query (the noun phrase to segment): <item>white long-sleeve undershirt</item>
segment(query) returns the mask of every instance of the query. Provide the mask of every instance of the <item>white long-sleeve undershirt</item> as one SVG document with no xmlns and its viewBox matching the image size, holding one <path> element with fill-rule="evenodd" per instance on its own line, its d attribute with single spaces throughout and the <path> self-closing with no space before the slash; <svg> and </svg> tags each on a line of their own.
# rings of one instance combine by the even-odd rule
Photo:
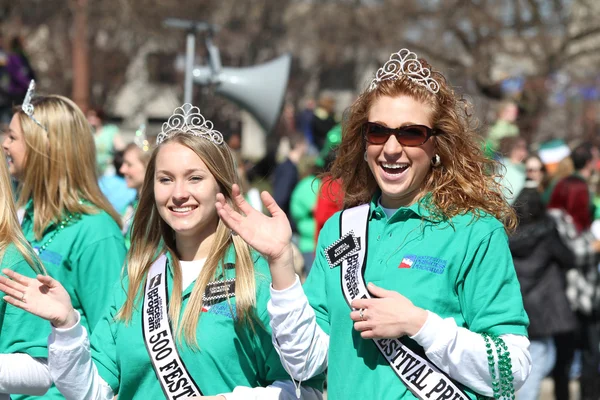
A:
<svg viewBox="0 0 600 400">
<path fill-rule="evenodd" d="M 101 378 L 91 357 L 89 338 L 86 329 L 78 322 L 73 327 L 66 329 L 59 329 L 53 328 L 48 342 L 49 354 L 48 364 L 50 368 L 50 372 L 56 386 L 67 400 L 112 400 L 115 396 L 110 386 Z M 266 387 L 253 388 L 240 386 L 236 387 L 233 392 L 221 394 L 228 400 L 258 399 L 263 400 L 296 400 L 294 382 L 290 381 L 277 381 Z M 313 388 L 301 387 L 301 398 L 309 400 L 322 400 L 322 393 Z"/>
<path fill-rule="evenodd" d="M 8 400 L 10 394 L 22 394 L 36 396 L 41 396 L 45 394 L 52 385 L 52 378 L 45 358 L 36 358 L 24 353 L 13 353 L 11 354 L 0 354 L 0 400 Z"/>
<path fill-rule="evenodd" d="M 298 278 L 293 286 L 283 290 L 271 289 L 271 299 L 268 304 L 274 345 L 278 352 L 282 361 L 293 378 L 297 380 L 305 380 L 326 370 L 328 361 L 329 337 L 317 324 L 314 311 L 310 305 Z M 482 336 L 465 328 L 457 326 L 453 318 L 444 319 L 428 310 L 428 318 L 419 332 L 412 337 L 424 350 L 429 360 L 452 378 L 479 393 L 488 396 L 493 396 L 492 381 L 489 369 L 485 341 Z M 514 388 L 519 389 L 531 371 L 531 358 L 529 352 L 529 340 L 524 336 L 508 334 L 500 336 L 505 342 L 510 353 Z"/>
</svg>

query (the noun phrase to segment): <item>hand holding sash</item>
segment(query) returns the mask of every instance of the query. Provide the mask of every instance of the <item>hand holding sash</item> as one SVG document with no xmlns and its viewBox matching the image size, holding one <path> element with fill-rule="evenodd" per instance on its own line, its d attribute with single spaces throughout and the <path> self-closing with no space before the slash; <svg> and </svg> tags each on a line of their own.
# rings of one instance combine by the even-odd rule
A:
<svg viewBox="0 0 600 400">
<path fill-rule="evenodd" d="M 361 316 L 361 311 L 351 311 L 350 316 L 354 322 L 354 328 L 361 333 L 361 337 L 367 339 L 382 338 L 387 339 L 398 338 L 406 335 L 413 336 L 421 329 L 427 319 L 427 311 L 416 306 L 407 298 L 397 292 L 380 288 L 369 282 L 367 286 L 369 292 L 375 297 L 370 299 L 359 299 L 352 301 L 351 306 L 357 310 L 362 310 L 362 319 Z"/>
<path fill-rule="evenodd" d="M 76 324 L 77 320 L 77 316 L 72 306 L 69 294 L 59 282 L 49 276 L 42 275 L 38 275 L 36 279 L 30 278 L 8 269 L 4 269 L 2 272 L 9 278 L 0 276 L 0 290 L 6 294 L 3 298 L 6 302 L 12 305 L 49 321 L 57 328 L 69 328 Z"/>
<path fill-rule="evenodd" d="M 217 194 L 216 208 L 220 218 L 234 233 L 238 235 L 249 245 L 264 256 L 268 260 L 272 278 L 273 288 L 279 290 L 289 287 L 295 282 L 295 272 L 293 266 L 293 254 L 291 244 L 292 233 L 290 224 L 286 216 L 270 194 L 266 192 L 261 192 L 261 199 L 264 205 L 271 215 L 270 217 L 252 208 L 244 199 L 238 186 L 234 184 L 232 188 L 232 196 L 241 213 L 235 210 L 226 202 L 225 198 L 221 193 Z"/>
</svg>

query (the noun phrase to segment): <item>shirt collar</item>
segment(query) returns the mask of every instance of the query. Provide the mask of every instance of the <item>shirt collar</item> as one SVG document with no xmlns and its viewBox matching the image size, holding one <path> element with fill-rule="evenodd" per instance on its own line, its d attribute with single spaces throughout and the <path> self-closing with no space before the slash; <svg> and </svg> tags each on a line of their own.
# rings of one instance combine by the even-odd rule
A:
<svg viewBox="0 0 600 400">
<path fill-rule="evenodd" d="M 392 220 L 401 219 L 407 219 L 411 217 L 415 217 L 431 221 L 440 221 L 440 216 L 435 212 L 435 208 L 431 201 L 431 193 L 427 193 L 414 203 L 407 207 L 400 207 L 390 219 Z M 370 220 L 374 218 L 377 219 L 387 218 L 386 213 L 379 204 L 379 199 L 381 195 L 381 191 L 377 191 L 373 196 L 370 202 Z"/>
</svg>

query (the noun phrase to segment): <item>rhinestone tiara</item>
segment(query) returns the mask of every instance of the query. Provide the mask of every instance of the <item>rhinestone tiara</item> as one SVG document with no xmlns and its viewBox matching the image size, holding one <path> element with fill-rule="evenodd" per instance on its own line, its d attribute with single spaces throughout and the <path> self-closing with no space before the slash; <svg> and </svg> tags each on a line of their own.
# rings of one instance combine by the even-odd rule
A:
<svg viewBox="0 0 600 400">
<path fill-rule="evenodd" d="M 162 130 L 157 137 L 156 143 L 160 144 L 167 139 L 179 132 L 201 137 L 209 140 L 217 145 L 223 144 L 223 135 L 218 131 L 213 129 L 213 123 L 202 115 L 199 108 L 188 103 L 186 103 L 181 106 L 176 108 L 173 113 L 169 118 L 162 126 Z"/>
<path fill-rule="evenodd" d="M 387 80 L 396 80 L 402 75 L 406 76 L 415 83 L 425 87 L 434 94 L 438 92 L 440 87 L 439 83 L 431 77 L 431 72 L 428 68 L 424 68 L 418 59 L 416 54 L 405 48 L 391 55 L 389 59 L 377 72 L 368 89 L 370 91 L 374 90 L 380 82 Z"/>
<path fill-rule="evenodd" d="M 35 110 L 33 105 L 31 101 L 35 95 L 35 82 L 33 79 L 31 80 L 22 105 L 21 106 L 22 111 L 32 120 L 39 126 L 47 132 L 46 127 L 41 124 L 34 116 L 34 112 Z"/>
</svg>

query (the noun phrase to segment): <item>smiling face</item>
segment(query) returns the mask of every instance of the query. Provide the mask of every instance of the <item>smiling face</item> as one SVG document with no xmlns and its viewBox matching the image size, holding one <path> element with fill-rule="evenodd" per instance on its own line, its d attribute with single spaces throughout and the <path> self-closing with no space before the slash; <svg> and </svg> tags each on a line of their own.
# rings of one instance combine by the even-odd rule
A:
<svg viewBox="0 0 600 400">
<path fill-rule="evenodd" d="M 161 217 L 175 232 L 176 240 L 195 237 L 199 238 L 216 229 L 218 218 L 215 205 L 216 201 L 216 194 L 220 192 L 218 183 L 205 164 L 195 152 L 186 146 L 174 142 L 165 144 L 160 148 L 156 157 L 154 183 L 154 195 L 157 208 Z"/>
<path fill-rule="evenodd" d="M 15 178 L 18 179 L 23 176 L 26 165 L 26 157 L 27 147 L 18 114 L 15 114 L 12 119 L 7 133 L 2 145 L 4 151 L 7 157 L 9 173 Z"/>
<path fill-rule="evenodd" d="M 392 134 L 383 145 L 366 144 L 367 161 L 370 169 L 382 193 L 381 202 L 384 207 L 391 208 L 397 208 L 412 204 L 419 195 L 425 179 L 431 167 L 431 160 L 434 154 L 434 141 L 430 139 L 422 145 L 417 147 L 410 147 L 402 146 Z M 407 96 L 400 96 L 396 97 L 382 96 L 375 101 L 369 112 L 368 121 L 392 128 L 397 128 L 409 125 L 424 125 L 432 128 L 431 111 L 427 105 Z"/>
</svg>

